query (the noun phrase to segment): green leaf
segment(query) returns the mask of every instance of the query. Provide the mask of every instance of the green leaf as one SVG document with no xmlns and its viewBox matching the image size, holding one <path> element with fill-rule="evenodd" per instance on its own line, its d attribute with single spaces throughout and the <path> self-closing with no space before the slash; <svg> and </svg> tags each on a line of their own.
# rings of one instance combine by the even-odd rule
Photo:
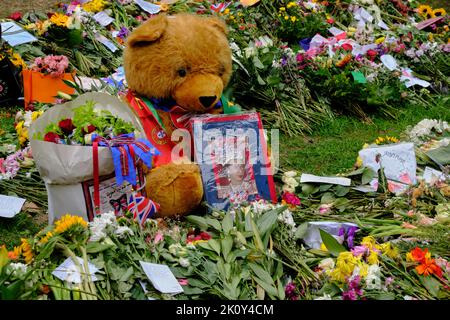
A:
<svg viewBox="0 0 450 320">
<path fill-rule="evenodd" d="M 224 239 L 221 240 L 221 244 L 223 255 L 226 261 L 230 261 L 229 258 L 231 258 L 229 255 L 233 246 L 233 239 L 230 235 L 226 235 Z"/>
<path fill-rule="evenodd" d="M 284 300 L 285 298 L 285 291 L 283 286 L 281 282 L 281 280 L 278 280 L 277 282 L 278 296 L 280 300 Z"/>
<path fill-rule="evenodd" d="M 119 281 L 123 281 L 124 282 L 128 281 L 131 276 L 132 276 L 134 272 L 133 271 L 133 267 L 129 267 L 123 275 L 122 273 L 121 279 L 120 277 Z"/>
<path fill-rule="evenodd" d="M 195 287 L 191 287 L 190 285 L 188 286 L 184 286 L 183 289 L 184 294 L 189 295 L 196 295 L 203 294 L 204 292 L 204 290 L 200 288 Z M 189 280 L 189 285 L 191 282 L 191 280 Z"/>
<path fill-rule="evenodd" d="M 264 237 L 267 232 L 272 229 L 276 226 L 277 220 L 279 213 L 284 211 L 288 207 L 284 206 L 279 208 L 269 211 L 265 213 L 258 219 L 257 223 L 256 223 L 261 236 Z"/>
<path fill-rule="evenodd" d="M 295 238 L 298 239 L 302 239 L 305 235 L 307 231 L 308 227 L 308 222 L 305 222 L 300 225 L 299 225 L 295 234 Z"/>
<path fill-rule="evenodd" d="M 220 222 L 218 220 L 210 218 L 206 218 L 205 220 L 207 224 L 214 228 L 216 230 L 220 232 L 222 231 L 222 228 Z"/>
<path fill-rule="evenodd" d="M 188 280 L 189 286 L 190 288 L 195 287 L 202 289 L 208 288 L 209 286 L 209 285 L 205 283 L 206 282 L 193 278 L 189 278 Z"/>
<path fill-rule="evenodd" d="M 331 254 L 337 257 L 338 256 L 340 252 L 344 252 L 347 251 L 344 246 L 343 246 L 331 235 L 325 231 L 321 229 L 319 229 L 322 241 L 328 250 Z"/>
<path fill-rule="evenodd" d="M 440 283 L 437 280 L 430 276 L 424 276 L 420 277 L 420 279 L 423 284 L 431 294 L 435 297 L 437 297 L 439 292 L 440 287 Z"/>
<path fill-rule="evenodd" d="M 274 287 L 276 286 L 272 286 L 268 284 L 262 280 L 257 277 L 253 277 L 253 278 L 267 293 L 273 297 L 277 297 L 278 296 L 278 292 L 277 288 Z"/>
<path fill-rule="evenodd" d="M 257 227 L 253 219 L 250 219 L 250 221 L 254 235 L 255 243 L 256 241 L 256 246 L 260 251 L 264 251 L 264 247 Z"/>
<path fill-rule="evenodd" d="M 377 295 L 375 297 L 376 300 L 395 300 L 395 294 L 390 293 L 386 292 L 382 292 L 384 293 L 380 293 Z"/>
<path fill-rule="evenodd" d="M 249 266 L 256 276 L 261 279 L 266 283 L 270 285 L 274 285 L 274 282 L 272 278 L 268 272 L 258 265 L 254 263 L 249 263 Z"/>
<path fill-rule="evenodd" d="M 224 234 L 227 234 L 232 230 L 233 226 L 233 220 L 231 216 L 231 212 L 228 212 L 225 216 L 222 222 L 222 227 Z"/>
<path fill-rule="evenodd" d="M 193 215 L 188 215 L 190 216 L 186 216 L 186 220 L 189 222 L 198 226 L 203 230 L 207 230 L 208 229 L 208 225 L 205 219 L 205 218 Z"/>
<path fill-rule="evenodd" d="M 89 242 L 86 246 L 86 252 L 89 253 L 96 253 L 104 251 L 113 247 L 115 247 L 115 245 L 113 244 L 103 244 L 96 242 Z"/>
<path fill-rule="evenodd" d="M 367 184 L 377 176 L 377 173 L 375 172 L 371 169 L 367 167 L 365 167 L 362 176 L 362 185 L 366 185 Z"/>
<path fill-rule="evenodd" d="M 259 69 L 263 69 L 265 68 L 261 61 L 260 60 L 257 56 L 254 56 L 253 59 L 253 63 L 255 67 Z"/>
<path fill-rule="evenodd" d="M 335 198 L 332 192 L 327 192 L 323 194 L 321 198 L 321 204 L 330 204 L 334 202 L 335 200 Z"/>
<path fill-rule="evenodd" d="M 309 195 L 314 193 L 315 191 L 319 189 L 319 187 L 313 184 L 312 184 L 305 183 L 301 185 L 302 189 L 302 194 L 306 195 L 304 196 L 309 196 Z"/>
<path fill-rule="evenodd" d="M 339 197 L 343 197 L 344 196 L 350 191 L 350 187 L 340 186 L 342 185 L 337 185 L 335 191 L 335 195 Z"/>
<path fill-rule="evenodd" d="M 208 242 L 208 243 L 213 250 L 219 255 L 220 255 L 221 249 L 221 247 L 219 241 L 215 239 L 210 239 Z"/>
<path fill-rule="evenodd" d="M 332 186 L 333 188 L 333 185 L 331 184 L 323 184 L 319 186 L 319 191 L 322 192 L 328 191 Z"/>
</svg>

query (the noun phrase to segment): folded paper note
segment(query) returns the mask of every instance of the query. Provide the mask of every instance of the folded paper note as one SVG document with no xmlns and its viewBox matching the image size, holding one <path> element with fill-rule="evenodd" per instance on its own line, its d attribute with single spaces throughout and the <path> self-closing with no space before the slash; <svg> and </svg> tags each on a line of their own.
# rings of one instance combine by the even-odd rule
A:
<svg viewBox="0 0 450 320">
<path fill-rule="evenodd" d="M 39 40 L 14 22 L 5 22 L 1 24 L 1 36 L 7 43 L 13 47 L 19 45 Z"/>
<path fill-rule="evenodd" d="M 302 183 L 316 183 L 329 184 L 333 184 L 345 186 L 350 186 L 351 184 L 351 179 L 347 178 L 339 177 L 327 177 L 317 176 L 309 174 L 302 174 L 300 181 Z"/>
<path fill-rule="evenodd" d="M 163 293 L 171 294 L 175 294 L 182 293 L 183 289 L 167 265 L 156 264 L 140 261 L 140 263 L 146 275 L 151 282 L 154 287 L 159 291 Z"/>
<path fill-rule="evenodd" d="M 10 196 L 0 195 L 0 217 L 11 218 L 13 217 L 20 212 L 23 205 L 25 201 L 25 199 Z"/>
<path fill-rule="evenodd" d="M 52 272 L 54 276 L 64 281 L 75 283 L 82 283 L 82 274 L 88 276 L 85 270 L 84 264 L 84 260 L 78 256 L 77 259 L 79 263 L 79 268 L 74 262 L 73 258 L 69 257 L 59 266 Z M 88 271 L 92 281 L 96 281 L 97 279 L 95 273 L 100 270 L 92 264 L 88 262 Z"/>
</svg>

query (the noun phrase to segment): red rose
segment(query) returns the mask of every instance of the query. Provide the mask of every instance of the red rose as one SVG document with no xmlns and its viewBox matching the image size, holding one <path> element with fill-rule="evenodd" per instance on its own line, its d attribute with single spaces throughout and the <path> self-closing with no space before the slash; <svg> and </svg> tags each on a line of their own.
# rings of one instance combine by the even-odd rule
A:
<svg viewBox="0 0 450 320">
<path fill-rule="evenodd" d="M 201 232 L 200 235 L 202 240 L 209 240 L 211 239 L 211 235 L 206 232 Z"/>
<path fill-rule="evenodd" d="M 60 136 L 57 134 L 53 132 L 47 132 L 44 137 L 44 141 L 49 142 L 58 143 Z"/>
<path fill-rule="evenodd" d="M 75 126 L 73 124 L 71 119 L 64 119 L 59 122 L 58 125 L 66 135 L 70 135 L 73 131 L 75 128 Z"/>
<path fill-rule="evenodd" d="M 17 12 L 12 13 L 8 18 L 13 20 L 16 21 L 20 21 L 22 18 L 22 13 L 17 11 Z"/>
<path fill-rule="evenodd" d="M 327 23 L 332 24 L 336 21 L 332 18 L 328 18 L 330 19 L 327 19 Z"/>
<path fill-rule="evenodd" d="M 378 53 L 374 50 L 371 49 L 367 51 L 367 55 L 370 57 L 375 57 L 377 54 Z"/>
<path fill-rule="evenodd" d="M 94 125 L 88 125 L 88 126 L 83 128 L 82 131 L 82 133 L 83 135 L 92 133 L 93 132 L 97 129 L 96 128 Z"/>
<path fill-rule="evenodd" d="M 352 44 L 346 43 L 345 43 L 340 47 L 346 51 L 351 51 L 353 49 L 351 45 Z"/>
</svg>

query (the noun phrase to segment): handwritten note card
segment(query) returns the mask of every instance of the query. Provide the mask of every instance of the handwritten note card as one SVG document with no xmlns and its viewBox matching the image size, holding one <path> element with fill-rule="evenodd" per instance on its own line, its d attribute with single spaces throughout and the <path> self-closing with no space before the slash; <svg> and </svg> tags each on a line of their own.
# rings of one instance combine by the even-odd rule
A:
<svg viewBox="0 0 450 320">
<path fill-rule="evenodd" d="M 19 45 L 39 40 L 14 22 L 5 22 L 1 24 L 1 36 L 7 43 L 13 47 Z"/>
<path fill-rule="evenodd" d="M 161 7 L 158 5 L 142 0 L 135 0 L 135 3 L 139 5 L 143 10 L 151 14 L 156 14 L 161 11 Z"/>
<path fill-rule="evenodd" d="M 156 264 L 140 261 L 140 263 L 146 275 L 156 289 L 163 293 L 171 294 L 175 294 L 183 292 L 183 290 L 181 286 L 167 265 Z"/>
<path fill-rule="evenodd" d="M 13 217 L 20 212 L 22 207 L 25 202 L 25 199 L 10 196 L 0 195 L 0 217 L 11 218 Z"/>
<path fill-rule="evenodd" d="M 100 11 L 102 12 L 99 12 L 93 16 L 94 20 L 95 20 L 101 25 L 105 27 L 112 23 L 115 19 L 109 16 L 105 11 Z"/>
<path fill-rule="evenodd" d="M 118 50 L 118 49 L 114 44 L 113 42 L 112 42 L 104 36 L 100 34 L 96 34 L 95 37 L 95 39 L 107 47 L 110 51 L 114 53 L 114 52 Z"/>
<path fill-rule="evenodd" d="M 333 184 L 345 186 L 350 186 L 351 184 L 351 179 L 347 178 L 339 177 L 327 177 L 317 176 L 310 174 L 302 174 L 300 181 L 302 183 L 316 183 L 329 184 Z"/>
<path fill-rule="evenodd" d="M 77 257 L 77 259 L 80 265 L 79 269 L 70 256 L 59 266 L 52 272 L 54 276 L 64 281 L 75 283 L 81 283 L 82 281 L 81 275 L 80 271 L 85 273 L 84 262 L 83 258 Z M 88 262 L 88 270 L 91 277 L 92 281 L 96 281 L 97 279 L 95 275 L 94 276 L 95 272 L 100 271 L 94 265 Z"/>
</svg>

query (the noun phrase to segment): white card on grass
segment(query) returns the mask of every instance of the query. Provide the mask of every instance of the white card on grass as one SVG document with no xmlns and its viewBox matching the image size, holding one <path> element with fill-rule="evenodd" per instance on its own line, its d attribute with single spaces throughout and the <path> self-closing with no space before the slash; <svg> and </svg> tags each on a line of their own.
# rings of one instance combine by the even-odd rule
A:
<svg viewBox="0 0 450 320">
<path fill-rule="evenodd" d="M 107 47 L 110 51 L 114 53 L 114 52 L 118 50 L 118 49 L 114 44 L 113 42 L 112 42 L 104 36 L 100 34 L 96 34 L 95 37 L 95 39 Z"/>
<path fill-rule="evenodd" d="M 158 5 L 142 0 L 135 0 L 135 3 L 139 5 L 143 10 L 151 14 L 156 14 L 160 12 L 161 11 L 161 7 Z"/>
<path fill-rule="evenodd" d="M 301 183 L 316 183 L 331 184 L 335 184 L 345 186 L 350 186 L 351 184 L 351 179 L 342 177 L 329 177 L 317 176 L 310 174 L 302 174 L 300 180 Z"/>
<path fill-rule="evenodd" d="M 14 22 L 2 22 L 1 25 L 2 34 L 1 36 L 7 43 L 13 47 L 19 45 L 39 40 Z"/>
<path fill-rule="evenodd" d="M 423 174 L 423 178 L 427 184 L 437 180 L 440 181 L 446 181 L 447 178 L 450 179 L 450 176 L 446 176 L 443 172 L 436 170 L 427 166 L 426 166 Z"/>
<path fill-rule="evenodd" d="M 82 281 L 80 270 L 76 265 L 71 257 L 69 257 L 59 266 L 52 272 L 54 276 L 64 281 L 75 283 L 81 283 Z M 88 271 L 91 276 L 92 282 L 97 280 L 95 273 L 100 270 L 92 264 L 88 262 Z M 81 268 L 81 272 L 85 273 L 84 262 L 83 258 L 77 257 L 79 263 Z"/>
<path fill-rule="evenodd" d="M 25 199 L 11 196 L 1 195 L 0 196 L 0 217 L 11 218 L 13 217 L 21 211 L 22 207 L 25 202 Z"/>
<path fill-rule="evenodd" d="M 93 16 L 94 20 L 96 20 L 98 23 L 104 27 L 105 27 L 112 23 L 115 19 L 111 17 L 104 11 L 101 11 L 99 12 Z"/>
<path fill-rule="evenodd" d="M 146 275 L 151 282 L 154 287 L 159 291 L 163 293 L 172 294 L 182 293 L 183 289 L 167 265 L 156 264 L 140 261 L 140 263 Z"/>
</svg>

